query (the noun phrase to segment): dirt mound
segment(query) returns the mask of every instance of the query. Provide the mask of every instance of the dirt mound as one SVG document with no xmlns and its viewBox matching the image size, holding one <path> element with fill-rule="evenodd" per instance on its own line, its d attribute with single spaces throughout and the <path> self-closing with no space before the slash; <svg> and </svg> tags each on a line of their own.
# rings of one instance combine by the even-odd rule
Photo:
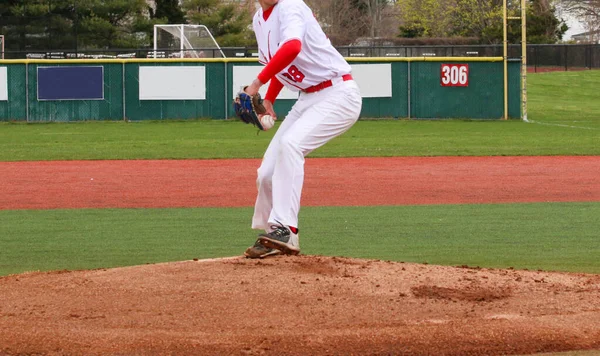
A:
<svg viewBox="0 0 600 356">
<path fill-rule="evenodd" d="M 500 355 L 573 350 L 600 349 L 600 275 L 594 275 L 437 266 L 381 261 L 315 256 L 281 257 L 262 260 L 249 260 L 238 258 L 181 262 L 101 270 L 25 274 L 0 277 L 0 354 L 242 354 L 291 354 Z"/>
</svg>

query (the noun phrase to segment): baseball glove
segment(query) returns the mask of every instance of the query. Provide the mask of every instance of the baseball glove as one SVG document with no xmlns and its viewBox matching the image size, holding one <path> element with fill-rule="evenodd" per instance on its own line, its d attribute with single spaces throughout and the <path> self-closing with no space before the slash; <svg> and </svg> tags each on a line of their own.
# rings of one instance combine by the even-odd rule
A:
<svg viewBox="0 0 600 356">
<path fill-rule="evenodd" d="M 259 93 L 253 96 L 248 95 L 242 89 L 237 95 L 233 103 L 234 110 L 236 114 L 244 123 L 253 125 L 259 129 L 264 131 L 264 127 L 262 125 L 260 121 L 259 115 L 263 115 L 267 112 L 263 104 L 263 101 Z"/>
</svg>

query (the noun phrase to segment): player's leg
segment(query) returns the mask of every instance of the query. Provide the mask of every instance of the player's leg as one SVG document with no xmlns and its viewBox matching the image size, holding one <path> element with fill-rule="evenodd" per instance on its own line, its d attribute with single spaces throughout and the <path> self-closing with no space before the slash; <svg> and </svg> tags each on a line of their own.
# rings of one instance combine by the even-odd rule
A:
<svg viewBox="0 0 600 356">
<path fill-rule="evenodd" d="M 259 229 L 270 230 L 269 218 L 273 205 L 272 184 L 272 180 L 279 149 L 280 140 L 290 128 L 295 123 L 299 116 L 298 111 L 293 107 L 281 124 L 271 141 L 264 155 L 260 166 L 257 171 L 257 196 L 252 223 L 252 229 Z"/>
<path fill-rule="evenodd" d="M 264 155 L 260 166 L 257 172 L 257 190 L 258 190 L 252 222 L 252 229 L 264 229 L 267 234 L 274 230 L 268 220 L 272 209 L 272 178 L 280 139 L 284 134 L 292 125 L 299 116 L 296 111 L 292 109 L 280 126 L 270 143 Z M 257 239 L 253 246 L 250 246 L 244 253 L 245 256 L 251 258 L 261 258 L 281 254 L 280 250 L 264 246 Z"/>
<path fill-rule="evenodd" d="M 278 143 L 277 158 L 273 167 L 272 186 L 273 207 L 268 222 L 282 225 L 280 231 L 273 232 L 274 236 L 265 236 L 260 239 L 264 246 L 280 249 L 285 253 L 295 254 L 299 251 L 297 238 L 289 228 L 285 231 L 287 227 L 298 227 L 298 216 L 300 208 L 300 201 L 304 178 L 304 157 L 317 148 L 345 132 L 355 123 L 359 116 L 362 104 L 362 100 L 357 86 L 352 80 L 313 94 L 302 94 L 297 104 L 301 115 L 295 122 L 280 138 Z"/>
</svg>

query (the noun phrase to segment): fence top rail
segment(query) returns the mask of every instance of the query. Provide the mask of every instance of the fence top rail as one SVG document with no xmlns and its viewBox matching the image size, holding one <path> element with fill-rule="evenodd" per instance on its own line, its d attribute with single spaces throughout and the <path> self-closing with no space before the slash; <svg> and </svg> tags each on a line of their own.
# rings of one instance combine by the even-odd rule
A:
<svg viewBox="0 0 600 356">
<path fill-rule="evenodd" d="M 115 63 L 119 64 L 130 63 L 170 63 L 189 62 L 212 63 L 249 62 L 258 62 L 257 58 L 204 58 L 200 59 L 194 58 L 175 58 L 171 59 L 147 58 L 133 58 L 129 59 L 16 59 L 0 60 L 0 64 L 62 64 Z M 482 62 L 495 62 L 502 61 L 504 57 L 361 57 L 359 58 L 354 57 L 345 59 L 350 62 L 439 62 L 443 61 L 454 62 L 459 61 Z"/>
</svg>

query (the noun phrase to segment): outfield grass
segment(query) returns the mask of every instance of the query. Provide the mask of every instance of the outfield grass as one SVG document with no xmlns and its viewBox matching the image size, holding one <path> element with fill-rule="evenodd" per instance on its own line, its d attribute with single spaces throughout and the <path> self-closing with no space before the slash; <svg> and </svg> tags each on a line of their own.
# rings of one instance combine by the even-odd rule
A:
<svg viewBox="0 0 600 356">
<path fill-rule="evenodd" d="M 600 87 L 600 71 L 529 74 L 529 118 L 534 123 L 526 123 L 518 120 L 502 121 L 469 121 L 451 120 L 429 121 L 385 120 L 359 122 L 349 132 L 313 153 L 311 157 L 386 156 L 503 155 L 600 155 L 600 102 L 596 89 Z M 204 121 L 156 122 L 97 122 L 46 124 L 0 123 L 0 161 L 98 159 L 154 159 L 261 158 L 274 131 L 257 134 L 252 127 L 236 121 L 209 120 Z"/>
<path fill-rule="evenodd" d="M 500 268 L 535 269 L 600 273 L 600 244 L 597 233 L 600 229 L 600 203 L 539 203 L 535 204 L 498 204 L 364 207 L 303 207 L 301 237 L 303 253 L 449 265 L 465 265 Z M 37 270 L 85 269 L 135 265 L 149 263 L 240 255 L 255 240 L 256 234 L 249 226 L 252 208 L 196 209 L 108 209 L 0 211 L 0 275 Z"/>
<path fill-rule="evenodd" d="M 529 110 L 531 114 L 529 118 L 537 122 L 577 127 L 586 130 L 584 128 L 600 130 L 600 102 L 598 95 L 598 89 L 600 85 L 600 71 L 540 73 L 528 76 Z"/>
</svg>

